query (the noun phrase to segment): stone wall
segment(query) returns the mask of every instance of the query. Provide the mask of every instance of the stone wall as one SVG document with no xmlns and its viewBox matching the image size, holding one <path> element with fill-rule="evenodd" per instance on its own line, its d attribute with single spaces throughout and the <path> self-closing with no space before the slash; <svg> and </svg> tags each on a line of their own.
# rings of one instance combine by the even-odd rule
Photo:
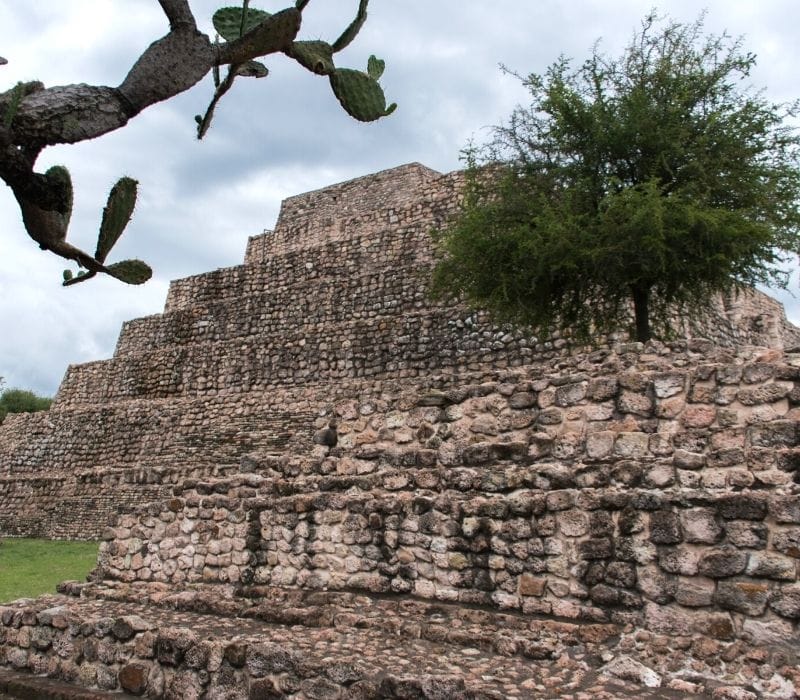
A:
<svg viewBox="0 0 800 700">
<path fill-rule="evenodd" d="M 564 338 L 541 339 L 507 327 L 496 327 L 481 313 L 429 301 L 426 278 L 433 259 L 430 229 L 445 224 L 457 208 L 462 174 L 441 175 L 416 163 L 291 198 L 284 202 L 274 231 L 249 240 L 245 264 L 172 282 L 164 313 L 124 323 L 113 359 L 69 367 L 49 413 L 9 417 L 0 429 L 0 532 L 8 534 L 97 537 L 116 512 L 137 501 L 138 484 L 150 484 L 153 493 L 163 493 L 161 474 L 210 475 L 228 473 L 251 453 L 304 454 L 310 451 L 314 420 L 333 403 L 380 392 L 400 381 L 419 391 L 436 384 L 450 388 L 505 370 L 554 361 L 576 351 Z M 758 292 L 716 301 L 709 322 L 691 332 L 712 338 L 718 346 L 759 345 L 780 348 L 797 344 L 797 331 L 787 324 L 780 305 Z M 116 500 L 108 497 L 108 481 L 115 483 Z M 616 339 L 598 345 L 609 348 Z"/>
<path fill-rule="evenodd" d="M 659 632 L 685 634 L 717 626 L 730 638 L 773 630 L 795 639 L 800 615 L 800 522 L 798 405 L 800 401 L 800 358 L 777 361 L 774 353 L 758 358 L 713 355 L 709 344 L 630 346 L 494 376 L 493 381 L 423 389 L 409 385 L 336 402 L 330 409 L 338 418 L 339 445 L 306 456 L 264 455 L 246 461 L 247 473 L 216 479 L 185 480 L 168 500 L 141 506 L 106 533 L 98 564 L 105 580 L 280 586 L 317 590 L 361 590 L 373 593 L 411 594 L 424 598 L 600 622 L 632 622 Z"/>
</svg>

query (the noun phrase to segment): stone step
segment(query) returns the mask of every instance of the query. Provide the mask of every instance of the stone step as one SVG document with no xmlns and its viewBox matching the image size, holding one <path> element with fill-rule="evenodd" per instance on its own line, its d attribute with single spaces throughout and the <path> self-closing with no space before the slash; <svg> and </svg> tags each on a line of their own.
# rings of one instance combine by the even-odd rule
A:
<svg viewBox="0 0 800 700">
<path fill-rule="evenodd" d="M 323 596 L 298 598 L 296 592 L 258 591 L 265 597 L 243 602 L 223 589 L 172 592 L 138 589 L 103 590 L 84 586 L 81 599 L 63 595 L 16 602 L 0 608 L 7 663 L 17 672 L 31 672 L 81 686 L 154 697 L 305 698 L 427 698 L 441 700 L 522 697 L 697 697 L 701 695 L 645 686 L 640 682 L 601 674 L 603 661 L 616 657 L 622 630 L 610 625 L 578 625 L 553 621 L 523 620 L 475 609 L 442 605 L 433 606 L 410 599 L 388 601 L 362 596 Z M 656 671 L 637 665 L 645 680 L 665 681 Z M 286 606 L 281 620 L 269 612 L 277 606 Z M 702 684 L 690 684 L 695 690 L 703 690 Z M 248 616 L 239 616 L 249 603 Z"/>
</svg>

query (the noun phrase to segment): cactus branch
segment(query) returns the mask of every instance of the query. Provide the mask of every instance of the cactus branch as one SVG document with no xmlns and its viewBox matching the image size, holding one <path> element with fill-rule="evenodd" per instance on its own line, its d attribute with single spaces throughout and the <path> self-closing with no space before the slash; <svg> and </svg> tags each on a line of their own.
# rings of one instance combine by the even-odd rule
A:
<svg viewBox="0 0 800 700">
<path fill-rule="evenodd" d="M 273 14 L 249 7 L 249 0 L 241 0 L 241 8 L 221 8 L 226 30 L 234 23 L 231 33 L 214 42 L 199 30 L 188 0 L 157 0 L 168 22 L 170 31 L 146 47 L 117 87 L 80 84 L 46 87 L 38 82 L 23 83 L 0 93 L 0 177 L 11 189 L 19 205 L 26 232 L 44 249 L 77 263 L 85 270 L 75 278 L 65 274 L 65 284 L 81 283 L 101 272 L 135 285 L 142 282 L 151 274 L 142 261 L 130 260 L 106 266 L 103 260 L 120 231 L 102 234 L 95 257 L 66 242 L 69 207 L 68 192 L 57 170 L 38 174 L 34 169 L 39 153 L 48 146 L 90 140 L 120 128 L 146 108 L 184 92 L 212 73 L 216 90 L 205 116 L 197 118 L 200 138 L 208 130 L 216 105 L 238 76 L 264 77 L 268 69 L 256 59 L 275 53 L 287 54 L 318 74 L 328 75 L 338 98 L 350 113 L 366 122 L 387 115 L 395 106 L 386 107 L 384 94 L 377 82 L 382 65 L 374 60 L 366 74 L 336 70 L 332 60 L 333 53 L 346 47 L 356 36 L 366 20 L 368 0 L 359 0 L 356 16 L 333 45 L 312 41 L 294 43 L 310 0 L 294 0 L 289 7 Z M 228 66 L 227 76 L 221 80 L 220 67 Z M 8 62 L 0 56 L 0 67 Z"/>
<path fill-rule="evenodd" d="M 355 18 L 336 41 L 332 44 L 334 52 L 339 52 L 350 44 L 357 35 L 367 18 L 367 8 L 369 0 L 360 0 L 358 10 Z"/>
<path fill-rule="evenodd" d="M 217 64 L 240 64 L 258 57 L 284 50 L 291 45 L 299 30 L 301 22 L 300 12 L 295 8 L 288 8 L 269 16 L 263 21 L 238 39 L 221 45 L 218 50 Z"/>
</svg>

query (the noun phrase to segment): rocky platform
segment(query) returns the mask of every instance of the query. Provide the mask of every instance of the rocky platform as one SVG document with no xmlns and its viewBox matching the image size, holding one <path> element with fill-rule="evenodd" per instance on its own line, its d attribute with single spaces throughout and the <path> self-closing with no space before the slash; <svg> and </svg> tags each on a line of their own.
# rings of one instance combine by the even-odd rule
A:
<svg viewBox="0 0 800 700">
<path fill-rule="evenodd" d="M 436 603 L 408 596 L 392 598 L 356 593 L 307 592 L 263 587 L 235 591 L 227 586 L 169 587 L 163 584 L 66 583 L 59 587 L 65 594 L 20 601 L 0 608 L 10 667 L 109 691 L 168 698 L 570 698 L 791 698 L 800 686 L 800 673 L 793 648 L 767 650 L 739 641 L 724 641 L 709 635 L 675 636 L 657 635 L 624 625 L 576 623 L 568 620 L 540 619 L 483 608 Z"/>
</svg>

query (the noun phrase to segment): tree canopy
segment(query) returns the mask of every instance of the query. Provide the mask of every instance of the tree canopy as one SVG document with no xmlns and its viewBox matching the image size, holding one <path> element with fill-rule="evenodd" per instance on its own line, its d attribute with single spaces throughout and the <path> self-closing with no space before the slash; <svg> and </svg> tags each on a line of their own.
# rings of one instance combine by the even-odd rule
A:
<svg viewBox="0 0 800 700">
<path fill-rule="evenodd" d="M 30 391 L 17 389 L 6 389 L 0 393 L 0 423 L 2 423 L 8 413 L 34 412 L 48 409 L 53 401 L 49 398 L 41 397 Z M 0 390 L 2 390 L 2 378 L 0 378 Z"/>
<path fill-rule="evenodd" d="M 213 74 L 215 91 L 205 115 L 195 115 L 198 139 L 206 134 L 219 101 L 239 78 L 265 78 L 270 71 L 257 59 L 276 53 L 284 54 L 312 73 L 327 77 L 332 91 L 346 112 L 359 121 L 374 121 L 393 112 L 396 105 L 388 105 L 379 82 L 385 62 L 371 55 L 364 71 L 337 67 L 334 56 L 354 40 L 367 19 L 368 0 L 359 0 L 355 16 L 335 41 L 297 39 L 303 16 L 312 0 L 298 0 L 291 6 L 272 14 L 249 6 L 249 0 L 242 0 L 241 7 L 222 7 L 214 13 L 215 41 L 199 31 L 189 0 L 157 0 L 169 25 L 169 32 L 145 49 L 118 87 L 77 85 L 46 87 L 39 81 L 20 83 L 0 94 L 0 178 L 9 186 L 20 207 L 26 231 L 41 248 L 78 263 L 81 270 L 75 277 L 69 269 L 64 272 L 65 286 L 85 281 L 102 272 L 134 285 L 151 277 L 150 267 L 138 259 L 106 264 L 106 259 L 130 220 L 137 197 L 137 180 L 123 176 L 112 189 L 102 216 L 96 250 L 93 256 L 66 241 L 74 194 L 68 169 L 56 165 L 43 174 L 34 171 L 36 161 L 44 147 L 86 141 L 122 127 L 148 106 L 171 98 L 199 83 L 209 72 Z M 0 57 L 0 66 L 7 64 L 12 57 Z"/>
<path fill-rule="evenodd" d="M 467 149 L 467 190 L 462 210 L 452 225 L 437 234 L 442 256 L 434 272 L 433 288 L 437 294 L 456 297 L 544 333 L 559 329 L 582 339 L 630 327 L 633 306 L 633 334 L 640 340 L 673 332 L 677 315 L 702 311 L 713 294 L 760 284 L 787 286 L 787 261 L 800 247 L 800 136 L 786 119 L 797 115 L 797 105 L 773 104 L 746 83 L 757 58 L 743 49 L 742 39 L 705 34 L 702 17 L 688 25 L 649 15 L 619 58 L 607 57 L 596 43 L 589 58 L 578 67 L 562 56 L 541 75 L 518 76 L 530 93 L 531 105 L 515 109 L 507 123 L 495 128 L 490 143 Z"/>
</svg>

